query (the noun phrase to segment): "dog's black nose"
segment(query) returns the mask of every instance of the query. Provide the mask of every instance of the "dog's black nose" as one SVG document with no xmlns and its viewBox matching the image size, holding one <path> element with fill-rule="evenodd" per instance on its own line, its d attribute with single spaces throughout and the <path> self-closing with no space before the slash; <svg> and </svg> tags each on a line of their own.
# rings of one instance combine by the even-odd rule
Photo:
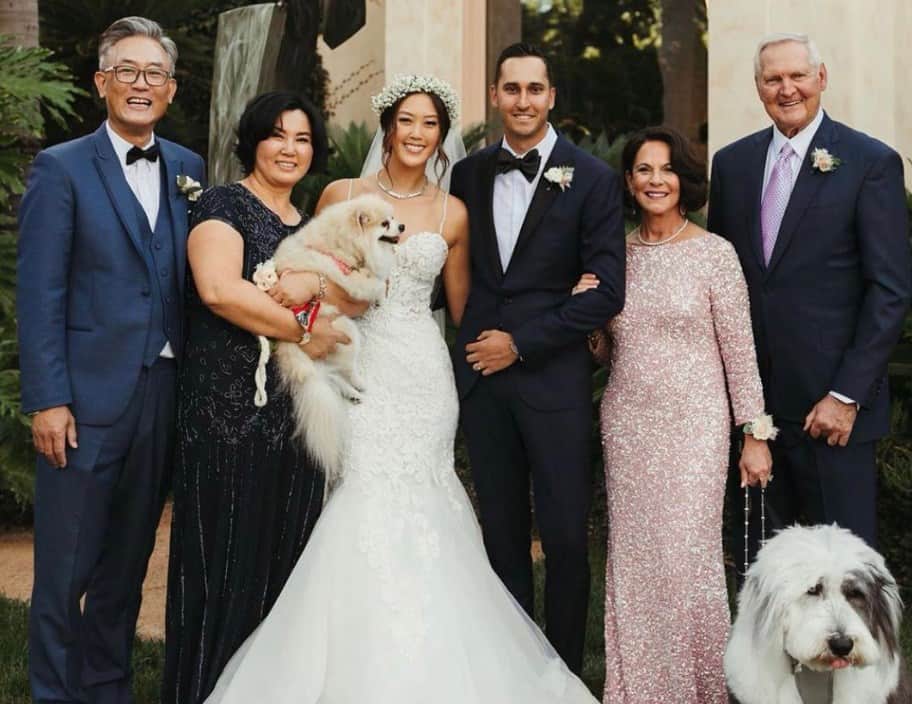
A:
<svg viewBox="0 0 912 704">
<path fill-rule="evenodd" d="M 853 639 L 842 634 L 838 634 L 829 638 L 827 642 L 832 653 L 838 657 L 846 657 L 852 652 L 854 645 Z"/>
<path fill-rule="evenodd" d="M 400 223 L 398 226 L 398 230 L 400 233 L 404 232 L 405 228 L 405 225 Z"/>
</svg>

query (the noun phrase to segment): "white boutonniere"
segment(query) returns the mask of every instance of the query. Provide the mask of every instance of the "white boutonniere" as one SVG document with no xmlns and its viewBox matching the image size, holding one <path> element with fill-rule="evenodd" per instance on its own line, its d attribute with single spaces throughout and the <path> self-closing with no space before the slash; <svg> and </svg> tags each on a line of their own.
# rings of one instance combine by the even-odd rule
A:
<svg viewBox="0 0 912 704">
<path fill-rule="evenodd" d="M 574 168 L 567 166 L 556 166 L 548 169 L 544 172 L 544 178 L 551 183 L 560 187 L 562 192 L 569 188 L 573 180 Z"/>
<path fill-rule="evenodd" d="M 828 173 L 836 170 L 841 165 L 842 160 L 829 153 L 827 149 L 823 148 L 818 148 L 813 150 L 811 155 L 812 167 L 816 170 L 822 173 Z"/>
<path fill-rule="evenodd" d="M 256 265 L 252 277 L 252 281 L 260 290 L 267 291 L 278 282 L 279 278 L 275 266 L 274 260 L 268 259 Z"/>
<path fill-rule="evenodd" d="M 191 177 L 182 174 L 177 176 L 176 181 L 179 192 L 183 195 L 187 197 L 188 201 L 193 202 L 197 201 L 201 194 L 203 189 L 200 183 Z"/>
</svg>

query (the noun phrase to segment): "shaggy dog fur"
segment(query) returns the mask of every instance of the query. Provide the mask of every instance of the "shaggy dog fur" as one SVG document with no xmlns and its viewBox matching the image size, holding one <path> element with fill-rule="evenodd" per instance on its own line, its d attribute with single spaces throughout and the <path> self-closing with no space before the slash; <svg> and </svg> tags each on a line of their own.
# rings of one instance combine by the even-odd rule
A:
<svg viewBox="0 0 912 704">
<path fill-rule="evenodd" d="M 281 242 L 273 257 L 276 270 L 303 270 L 321 273 L 342 288 L 351 298 L 362 301 L 377 302 L 384 298 L 387 278 L 395 261 L 394 245 L 405 227 L 394 220 L 392 206 L 377 195 L 365 195 L 329 206 L 297 232 Z M 345 439 L 347 404 L 360 399 L 365 386 L 356 374 L 355 363 L 362 342 L 358 328 L 350 318 L 339 315 L 332 325 L 351 339 L 351 345 L 337 345 L 333 353 L 323 360 L 313 360 L 296 343 L 280 342 L 275 352 L 282 382 L 292 396 L 295 416 L 295 434 L 333 482 L 339 475 Z M 323 303 L 319 313 L 320 317 L 339 313 L 334 306 Z"/>
<path fill-rule="evenodd" d="M 741 704 L 907 704 L 912 700 L 899 646 L 899 637 L 903 606 L 896 583 L 879 554 L 847 530 L 832 525 L 787 528 L 768 541 L 749 570 L 739 598 L 738 613 L 724 657 L 725 674 L 732 693 Z"/>
</svg>

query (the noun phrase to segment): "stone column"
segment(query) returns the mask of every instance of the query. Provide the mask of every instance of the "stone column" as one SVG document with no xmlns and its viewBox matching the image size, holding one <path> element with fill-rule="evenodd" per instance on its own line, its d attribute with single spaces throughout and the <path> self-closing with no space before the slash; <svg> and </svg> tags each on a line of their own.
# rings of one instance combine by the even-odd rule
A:
<svg viewBox="0 0 912 704">
<path fill-rule="evenodd" d="M 208 176 L 210 184 L 215 185 L 237 180 L 242 176 L 239 164 L 233 155 L 238 121 L 247 103 L 256 95 L 275 86 L 276 61 L 284 29 L 285 10 L 273 3 L 242 7 L 220 14 L 219 18 L 214 61 L 213 82 L 210 109 Z"/>
</svg>

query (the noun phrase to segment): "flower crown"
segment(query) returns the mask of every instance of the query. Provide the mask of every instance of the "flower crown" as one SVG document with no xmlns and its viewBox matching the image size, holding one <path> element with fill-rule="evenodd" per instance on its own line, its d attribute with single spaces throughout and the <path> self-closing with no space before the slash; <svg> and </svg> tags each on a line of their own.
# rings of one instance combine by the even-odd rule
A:
<svg viewBox="0 0 912 704">
<path fill-rule="evenodd" d="M 454 123 L 458 120 L 459 102 L 457 95 L 449 83 L 433 76 L 408 74 L 401 74 L 394 77 L 393 81 L 387 85 L 376 95 L 371 98 L 372 110 L 379 115 L 398 101 L 410 94 L 417 93 L 425 93 L 437 95 L 444 104 L 451 122 Z"/>
</svg>

